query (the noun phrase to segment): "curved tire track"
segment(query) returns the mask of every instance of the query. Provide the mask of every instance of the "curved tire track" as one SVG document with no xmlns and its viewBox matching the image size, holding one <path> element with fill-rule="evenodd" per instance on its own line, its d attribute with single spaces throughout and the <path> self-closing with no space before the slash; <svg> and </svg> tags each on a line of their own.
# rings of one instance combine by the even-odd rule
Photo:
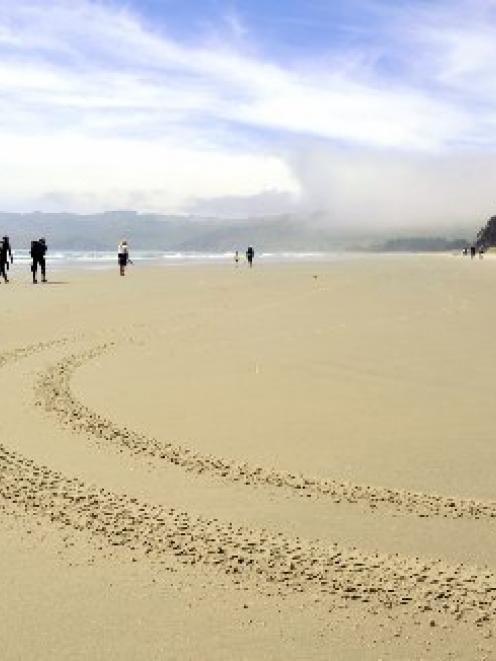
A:
<svg viewBox="0 0 496 661">
<path fill-rule="evenodd" d="M 334 502 L 361 503 L 373 509 L 385 509 L 425 517 L 434 516 L 451 518 L 486 519 L 496 518 L 496 502 L 445 496 L 412 491 L 369 486 L 307 476 L 252 465 L 224 458 L 201 454 L 182 445 L 162 442 L 157 439 L 115 424 L 110 420 L 101 416 L 76 399 L 71 390 L 71 378 L 78 368 L 113 347 L 115 343 L 107 343 L 65 358 L 44 372 L 39 379 L 36 388 L 37 404 L 44 407 L 47 412 L 54 413 L 62 423 L 77 432 L 82 432 L 115 445 L 120 450 L 125 449 L 131 453 L 169 462 L 186 470 L 199 474 L 206 473 L 221 479 L 248 485 L 260 485 L 280 488 L 304 497 L 325 497 Z"/>
<path fill-rule="evenodd" d="M 45 350 L 58 346 L 64 346 L 69 342 L 69 338 L 59 338 L 61 339 L 35 343 L 7 351 L 0 354 L 0 368 L 8 364 L 22 359 Z"/>
<path fill-rule="evenodd" d="M 211 566 L 234 578 L 235 582 L 253 579 L 280 592 L 316 590 L 323 596 L 370 604 L 371 608 L 411 607 L 416 611 L 436 611 L 481 624 L 491 621 L 496 614 L 496 578 L 493 574 L 479 575 L 461 566 L 447 567 L 438 561 L 424 563 L 394 556 L 382 555 L 368 556 L 334 546 L 326 547 L 294 540 L 263 530 L 256 531 L 215 520 L 191 516 L 187 513 L 149 504 L 99 488 L 88 486 L 76 478 L 69 479 L 45 466 L 40 466 L 0 445 L 0 497 L 10 505 L 76 531 L 84 530 L 113 547 L 123 547 L 133 551 L 141 551 L 153 560 L 172 555 L 183 564 Z"/>
</svg>

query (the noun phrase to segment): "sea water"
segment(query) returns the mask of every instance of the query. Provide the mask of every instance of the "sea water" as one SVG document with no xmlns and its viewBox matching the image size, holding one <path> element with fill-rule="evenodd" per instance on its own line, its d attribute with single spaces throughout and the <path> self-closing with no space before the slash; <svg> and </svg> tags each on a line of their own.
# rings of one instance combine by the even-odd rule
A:
<svg viewBox="0 0 496 661">
<path fill-rule="evenodd" d="M 234 252 L 155 251 L 137 250 L 129 253 L 133 263 L 154 265 L 200 263 L 234 263 Z M 48 267 L 52 270 L 78 268 L 101 269 L 113 268 L 117 263 L 117 252 L 103 251 L 49 250 L 46 255 Z M 334 261 L 350 255 L 349 253 L 329 252 L 298 252 L 283 251 L 279 252 L 261 252 L 255 254 L 255 261 L 267 262 Z M 32 261 L 28 250 L 14 250 L 15 265 L 27 265 Z M 240 260 L 244 261 L 244 255 L 240 252 Z"/>
</svg>

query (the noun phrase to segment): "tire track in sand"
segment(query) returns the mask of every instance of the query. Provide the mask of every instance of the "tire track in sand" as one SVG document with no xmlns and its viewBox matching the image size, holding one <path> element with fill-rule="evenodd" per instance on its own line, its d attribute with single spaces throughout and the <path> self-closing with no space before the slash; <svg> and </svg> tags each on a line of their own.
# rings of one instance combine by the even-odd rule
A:
<svg viewBox="0 0 496 661">
<path fill-rule="evenodd" d="M 379 554 L 369 555 L 339 547 L 287 538 L 284 534 L 235 526 L 231 523 L 195 516 L 164 506 L 147 504 L 129 496 L 86 484 L 76 477 L 68 478 L 17 453 L 0 444 L 0 507 L 6 511 L 19 510 L 71 530 L 89 532 L 95 539 L 133 552 L 140 551 L 153 562 L 172 556 L 183 564 L 208 566 L 228 576 L 237 584 L 252 580 L 259 589 L 279 594 L 310 590 L 331 601 L 362 602 L 375 614 L 378 609 L 400 607 L 412 613 L 433 611 L 449 615 L 455 619 L 474 622 L 479 626 L 493 624 L 496 619 L 496 575 L 460 565 L 447 565 L 438 560 L 425 561 L 394 555 Z M 0 366 L 17 361 L 53 344 L 41 343 L 0 356 Z"/>
<path fill-rule="evenodd" d="M 368 506 L 372 510 L 387 510 L 423 517 L 435 517 L 477 519 L 496 519 L 496 502 L 438 495 L 399 489 L 392 489 L 319 478 L 251 465 L 225 458 L 202 454 L 182 445 L 165 442 L 121 426 L 96 413 L 77 399 L 71 391 L 71 378 L 77 369 L 115 346 L 113 341 L 80 353 L 70 355 L 45 371 L 38 380 L 36 387 L 37 404 L 57 416 L 61 423 L 75 431 L 86 433 L 100 441 L 106 441 L 116 446 L 119 451 L 126 450 L 130 453 L 168 462 L 188 471 L 199 474 L 208 474 L 218 478 L 251 486 L 267 486 L 279 488 L 306 498 L 325 497 L 335 503 L 344 502 Z"/>
<path fill-rule="evenodd" d="M 35 343 L 7 351 L 0 354 L 0 368 L 12 362 L 16 362 L 16 361 L 57 346 L 64 346 L 69 342 L 69 338 L 62 338 L 55 340 Z"/>
<path fill-rule="evenodd" d="M 494 622 L 496 611 L 496 577 L 492 574 L 481 574 L 462 565 L 448 566 L 439 561 L 421 561 L 389 555 L 370 556 L 340 548 L 336 545 L 326 547 L 262 530 L 251 530 L 213 519 L 194 517 L 185 512 L 149 504 L 96 487 L 89 486 L 76 478 L 67 478 L 45 466 L 41 466 L 0 445 L 0 497 L 9 506 L 48 520 L 52 523 L 76 531 L 84 531 L 113 548 L 120 547 L 158 561 L 172 555 L 182 564 L 209 566 L 230 577 L 237 584 L 252 580 L 260 590 L 281 594 L 311 590 L 332 601 L 358 602 L 367 605 L 373 613 L 378 609 L 399 607 L 416 612 L 436 612 L 481 625 Z"/>
</svg>

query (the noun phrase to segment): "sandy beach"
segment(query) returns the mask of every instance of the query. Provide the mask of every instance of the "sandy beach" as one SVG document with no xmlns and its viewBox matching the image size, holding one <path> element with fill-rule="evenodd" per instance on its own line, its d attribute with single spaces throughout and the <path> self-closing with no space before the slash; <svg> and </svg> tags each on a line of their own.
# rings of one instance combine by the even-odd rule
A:
<svg viewBox="0 0 496 661">
<path fill-rule="evenodd" d="M 48 271 L 49 283 L 32 286 L 27 269 L 14 268 L 9 286 L 1 283 L 0 398 L 0 631 L 5 659 L 496 659 L 496 448 L 492 415 L 496 358 L 495 259 L 474 260 L 447 255 L 369 256 L 318 263 L 255 264 L 253 269 L 226 264 L 130 267 L 124 279 L 114 270 Z"/>
</svg>

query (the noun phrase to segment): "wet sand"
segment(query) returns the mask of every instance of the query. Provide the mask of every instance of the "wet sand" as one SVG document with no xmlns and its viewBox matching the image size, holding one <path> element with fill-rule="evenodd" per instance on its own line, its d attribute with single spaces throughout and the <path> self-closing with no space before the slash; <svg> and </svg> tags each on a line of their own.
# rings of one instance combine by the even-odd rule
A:
<svg viewBox="0 0 496 661">
<path fill-rule="evenodd" d="M 32 286 L 24 273 L 14 270 L 11 285 L 0 285 L 3 314 L 0 353 L 1 422 L 0 459 L 0 580 L 3 588 L 0 627 L 8 658 L 226 658 L 261 659 L 494 658 L 496 611 L 496 488 L 492 472 L 496 457 L 491 416 L 494 387 L 496 313 L 491 305 L 496 278 L 496 260 L 474 261 L 445 256 L 374 256 L 323 264 L 256 264 L 253 270 L 226 265 L 182 265 L 160 268 L 132 267 L 124 279 L 112 271 L 56 273 L 47 286 Z"/>
</svg>

